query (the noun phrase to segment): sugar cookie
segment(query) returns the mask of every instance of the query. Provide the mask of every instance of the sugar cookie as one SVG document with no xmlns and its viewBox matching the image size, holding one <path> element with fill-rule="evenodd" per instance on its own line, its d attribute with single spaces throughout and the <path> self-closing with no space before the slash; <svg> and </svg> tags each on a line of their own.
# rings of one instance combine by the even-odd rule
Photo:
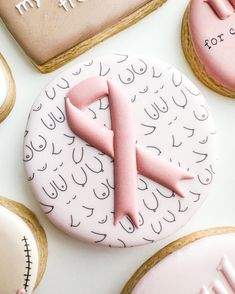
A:
<svg viewBox="0 0 235 294">
<path fill-rule="evenodd" d="M 235 61 L 234 57 L 235 41 L 235 28 L 234 24 L 235 18 L 235 0 L 191 0 L 184 17 L 182 27 L 182 44 L 185 55 L 196 76 L 207 86 L 220 94 L 230 97 L 235 98 L 235 80 L 234 71 Z"/>
<path fill-rule="evenodd" d="M 37 68 L 42 72 L 49 72 L 54 70 L 111 36 L 119 32 L 135 23 L 162 5 L 167 0 L 120 0 L 116 1 L 104 0 L 58 0 L 54 1 L 32 0 L 18 0 L 10 1 L 0 0 L 0 11 L 1 17 L 9 30 L 22 47 Z"/>
<path fill-rule="evenodd" d="M 32 108 L 26 129 L 24 147 L 24 162 L 29 182 L 43 210 L 54 224 L 69 234 L 79 239 L 106 246 L 124 247 L 150 243 L 166 237 L 182 227 L 191 217 L 205 200 L 215 175 L 216 139 L 214 124 L 207 104 L 198 89 L 184 76 L 177 70 L 158 60 L 144 57 L 115 54 L 111 56 L 94 59 L 74 66 L 54 79 L 41 93 Z"/>
<path fill-rule="evenodd" d="M 234 251 L 235 241 L 235 228 L 231 227 L 221 227 L 197 232 L 184 237 L 168 245 L 154 255 L 140 267 L 128 282 L 121 293 L 124 294 L 151 294 L 159 293 L 170 294 L 174 293 L 187 294 L 189 293 L 208 294 L 212 293 L 231 294 L 235 292 L 235 255 Z"/>
<path fill-rule="evenodd" d="M 0 197 L 0 279 L 0 294 L 30 294 L 39 284 L 45 271 L 47 259 L 47 241 L 45 233 L 34 214 L 27 208 L 21 204 L 2 197 Z"/>
</svg>

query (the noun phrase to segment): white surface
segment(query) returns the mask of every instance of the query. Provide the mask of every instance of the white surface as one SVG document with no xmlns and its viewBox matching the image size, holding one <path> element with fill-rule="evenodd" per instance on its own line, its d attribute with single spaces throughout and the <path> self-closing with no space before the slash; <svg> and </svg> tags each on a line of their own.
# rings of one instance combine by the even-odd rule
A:
<svg viewBox="0 0 235 294">
<path fill-rule="evenodd" d="M 64 67 L 50 74 L 42 75 L 34 69 L 2 24 L 0 26 L 0 51 L 7 59 L 15 77 L 17 89 L 17 99 L 15 108 L 7 120 L 0 125 L 0 194 L 4 195 L 22 202 L 34 210 L 46 228 L 49 242 L 49 258 L 47 271 L 41 284 L 35 292 L 37 294 L 62 294 L 66 293 L 73 294 L 117 294 L 135 270 L 148 258 L 160 248 L 172 240 L 194 230 L 221 225 L 235 225 L 235 183 L 234 179 L 235 171 L 235 139 L 233 135 L 233 128 L 235 124 L 235 101 L 218 95 L 204 87 L 194 76 L 184 58 L 181 47 L 180 38 L 181 19 L 188 1 L 184 0 L 177 1 L 169 0 L 166 5 L 143 20 L 136 25 L 102 43 Z M 212 110 L 217 127 L 220 151 L 220 158 L 217 170 L 217 177 L 210 194 L 203 206 L 184 229 L 162 242 L 137 248 L 124 249 L 109 249 L 85 244 L 72 239 L 60 232 L 53 226 L 49 222 L 40 209 L 30 190 L 25 178 L 22 160 L 22 148 L 24 131 L 29 110 L 34 100 L 44 86 L 60 72 L 79 61 L 85 60 L 97 55 L 103 55 L 112 52 L 123 52 L 125 48 L 128 51 L 158 57 L 172 64 L 191 78 L 204 94 Z"/>
</svg>

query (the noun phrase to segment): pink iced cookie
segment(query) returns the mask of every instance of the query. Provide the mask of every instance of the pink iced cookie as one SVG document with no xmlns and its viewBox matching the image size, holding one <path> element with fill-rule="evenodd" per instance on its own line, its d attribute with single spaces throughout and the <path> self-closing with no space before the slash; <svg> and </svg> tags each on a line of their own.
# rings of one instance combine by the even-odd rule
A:
<svg viewBox="0 0 235 294">
<path fill-rule="evenodd" d="M 186 56 L 196 75 L 208 86 L 214 90 L 226 96 L 235 97 L 235 77 L 234 72 L 235 60 L 234 56 L 235 42 L 235 0 L 191 0 L 190 4 L 185 17 L 183 25 L 182 37 L 182 42 Z"/>
<path fill-rule="evenodd" d="M 111 56 L 91 60 L 75 66 L 63 73 L 44 89 L 32 108 L 25 135 L 24 160 L 27 174 L 33 190 L 43 209 L 53 223 L 67 233 L 79 239 L 102 245 L 119 247 L 134 246 L 159 240 L 171 234 L 184 225 L 196 211 L 206 197 L 214 176 L 215 150 L 215 130 L 209 109 L 197 88 L 178 71 L 159 61 L 143 57 L 116 54 Z"/>
<path fill-rule="evenodd" d="M 141 266 L 128 282 L 122 292 L 122 294 L 152 294 L 159 293 L 170 294 L 174 293 L 187 294 L 210 294 L 214 293 L 219 294 L 231 294 L 235 293 L 235 255 L 234 251 L 235 241 L 235 228 L 216 228 L 194 233 L 178 240 L 167 246 L 153 256 Z"/>
</svg>

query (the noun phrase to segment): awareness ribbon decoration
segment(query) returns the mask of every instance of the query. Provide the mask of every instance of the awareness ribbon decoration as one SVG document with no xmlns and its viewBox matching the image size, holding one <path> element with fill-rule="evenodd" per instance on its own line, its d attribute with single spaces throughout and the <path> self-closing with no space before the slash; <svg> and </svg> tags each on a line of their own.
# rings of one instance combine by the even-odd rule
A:
<svg viewBox="0 0 235 294">
<path fill-rule="evenodd" d="M 114 223 L 116 224 L 127 214 L 137 228 L 138 226 L 138 208 L 137 185 L 137 172 L 142 175 L 160 184 L 173 191 L 183 198 L 183 192 L 179 186 L 179 181 L 185 179 L 191 179 L 195 177 L 188 172 L 153 154 L 144 148 L 135 144 L 135 129 L 132 105 L 127 93 L 119 86 L 111 81 L 101 77 L 92 77 L 81 82 L 72 88 L 66 96 L 65 105 L 67 120 L 70 128 L 76 135 L 102 152 L 114 159 L 114 182 L 115 186 L 114 205 Z M 87 117 L 83 112 L 89 105 L 107 95 L 109 102 L 112 129 L 107 128 Z"/>
<path fill-rule="evenodd" d="M 220 19 L 223 20 L 227 18 L 233 14 L 234 12 L 235 4 L 235 0 L 205 0 L 204 2 L 208 3 L 209 4 Z"/>
<path fill-rule="evenodd" d="M 26 291 L 23 289 L 19 290 L 18 289 L 17 294 L 26 294 Z"/>
</svg>

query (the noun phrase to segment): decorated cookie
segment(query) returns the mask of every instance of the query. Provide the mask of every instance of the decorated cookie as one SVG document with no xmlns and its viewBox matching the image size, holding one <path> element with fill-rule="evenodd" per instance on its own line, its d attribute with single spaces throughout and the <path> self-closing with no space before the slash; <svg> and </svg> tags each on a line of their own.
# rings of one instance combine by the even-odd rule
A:
<svg viewBox="0 0 235 294">
<path fill-rule="evenodd" d="M 47 259 L 47 241 L 45 233 L 34 214 L 26 207 L 16 202 L 0 197 L 0 277 L 0 294 L 30 294 L 38 285 L 41 280 L 45 270 Z"/>
<path fill-rule="evenodd" d="M 121 293 L 124 294 L 154 294 L 159 293 L 170 294 L 175 293 L 186 294 L 190 293 L 195 294 L 230 294 L 235 293 L 235 255 L 234 251 L 235 241 L 235 228 L 228 227 L 200 231 L 184 237 L 170 244 L 158 252 L 142 265 L 127 283 Z"/>
<path fill-rule="evenodd" d="M 234 71 L 235 61 L 233 53 L 235 49 L 235 0 L 191 0 L 190 4 L 185 14 L 182 27 L 182 43 L 185 55 L 195 74 L 203 83 L 213 90 L 223 95 L 235 98 L 235 86 Z"/>
<path fill-rule="evenodd" d="M 209 108 L 199 90 L 184 76 L 177 70 L 160 61 L 144 57 L 115 54 L 111 56 L 94 59 L 74 66 L 53 80 L 41 93 L 33 105 L 26 129 L 24 145 L 24 161 L 29 183 L 43 210 L 54 224 L 67 233 L 79 239 L 106 246 L 124 247 L 150 243 L 168 236 L 184 225 L 196 211 L 205 199 L 215 175 L 215 129 Z"/>
<path fill-rule="evenodd" d="M 35 0 L 16 0 L 10 1 L 0 0 L 0 15 L 9 30 L 22 47 L 37 68 L 43 72 L 49 72 L 61 66 L 75 57 L 83 53 L 95 45 L 135 23 L 154 10 L 160 7 L 167 0 L 120 0 L 116 1 L 104 0 L 57 0 L 53 1 Z"/>
<path fill-rule="evenodd" d="M 14 105 L 15 101 L 15 83 L 10 69 L 6 61 L 0 53 L 0 122 L 4 120 L 8 115 L 12 109 Z"/>
</svg>

